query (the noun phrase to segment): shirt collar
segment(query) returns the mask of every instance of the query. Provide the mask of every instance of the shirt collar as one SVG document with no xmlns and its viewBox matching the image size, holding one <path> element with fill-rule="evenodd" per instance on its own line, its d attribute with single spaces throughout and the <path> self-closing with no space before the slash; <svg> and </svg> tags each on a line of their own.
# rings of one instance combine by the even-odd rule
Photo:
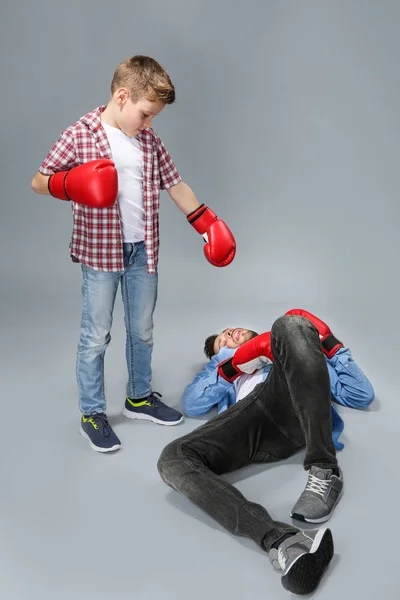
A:
<svg viewBox="0 0 400 600">
<path fill-rule="evenodd" d="M 90 112 L 80 119 L 81 121 L 88 126 L 91 131 L 95 132 L 102 126 L 101 119 L 101 114 L 105 109 L 107 105 L 102 105 Z"/>
</svg>

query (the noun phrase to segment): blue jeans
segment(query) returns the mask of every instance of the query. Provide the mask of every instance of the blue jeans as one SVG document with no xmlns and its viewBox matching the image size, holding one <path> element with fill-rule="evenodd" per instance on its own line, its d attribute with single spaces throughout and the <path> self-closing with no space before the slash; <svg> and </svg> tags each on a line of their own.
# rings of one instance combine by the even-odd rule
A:
<svg viewBox="0 0 400 600">
<path fill-rule="evenodd" d="M 126 357 L 128 372 L 128 380 L 126 394 L 131 398 L 143 398 L 151 393 L 150 381 L 152 376 L 151 361 L 153 345 L 153 315 L 157 298 L 158 274 L 148 274 L 146 263 L 146 253 L 143 241 L 135 244 L 127 243 L 123 244 L 124 270 L 117 272 L 97 271 L 82 264 L 82 291 L 83 303 L 81 319 L 81 331 L 77 355 L 76 372 L 79 391 L 79 408 L 84 415 L 106 412 L 106 403 L 104 391 L 104 356 L 111 337 L 110 333 L 112 324 L 115 299 L 119 283 L 121 283 L 121 291 L 124 308 L 126 335 Z"/>
</svg>

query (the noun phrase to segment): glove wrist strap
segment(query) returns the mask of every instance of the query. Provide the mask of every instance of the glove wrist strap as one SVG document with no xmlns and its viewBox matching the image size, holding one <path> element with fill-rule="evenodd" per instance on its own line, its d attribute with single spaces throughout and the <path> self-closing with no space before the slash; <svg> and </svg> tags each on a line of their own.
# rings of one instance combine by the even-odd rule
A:
<svg viewBox="0 0 400 600">
<path fill-rule="evenodd" d="M 219 370 L 223 377 L 231 382 L 239 375 L 232 363 L 232 359 L 229 359 L 223 363 L 219 366 Z"/>
<path fill-rule="evenodd" d="M 194 211 L 188 215 L 187 214 L 187 219 L 197 232 L 202 235 L 206 232 L 208 228 L 217 218 L 214 212 L 209 208 L 206 205 L 202 204 Z"/>
<path fill-rule="evenodd" d="M 332 334 L 328 334 L 327 336 L 323 338 L 321 342 L 324 352 L 330 357 L 331 357 L 344 345 Z"/>
<path fill-rule="evenodd" d="M 59 172 L 49 177 L 48 182 L 48 190 L 52 196 L 62 200 L 70 200 L 66 190 L 66 180 L 68 172 Z"/>
</svg>

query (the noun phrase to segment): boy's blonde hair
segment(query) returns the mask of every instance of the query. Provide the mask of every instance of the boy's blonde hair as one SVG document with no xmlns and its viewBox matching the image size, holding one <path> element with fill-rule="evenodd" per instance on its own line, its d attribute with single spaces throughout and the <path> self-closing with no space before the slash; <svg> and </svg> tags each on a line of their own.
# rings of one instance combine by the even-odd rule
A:
<svg viewBox="0 0 400 600">
<path fill-rule="evenodd" d="M 115 71 L 111 85 L 111 93 L 122 87 L 126 87 L 130 92 L 132 101 L 135 102 L 144 97 L 150 101 L 154 101 L 158 100 L 166 104 L 172 104 L 175 100 L 175 89 L 167 73 L 157 61 L 150 57 L 137 55 L 122 62 Z"/>
</svg>

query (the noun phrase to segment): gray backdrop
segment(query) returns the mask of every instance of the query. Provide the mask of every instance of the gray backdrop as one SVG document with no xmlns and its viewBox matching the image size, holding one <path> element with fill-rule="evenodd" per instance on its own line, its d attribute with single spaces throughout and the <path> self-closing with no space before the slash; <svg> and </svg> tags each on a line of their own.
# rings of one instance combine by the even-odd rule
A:
<svg viewBox="0 0 400 600">
<path fill-rule="evenodd" d="M 167 195 L 162 192 L 159 297 L 155 318 L 154 387 L 168 404 L 179 407 L 182 391 L 204 361 L 201 348 L 207 334 L 233 324 L 267 331 L 275 318 L 291 307 L 306 307 L 328 322 L 372 380 L 378 398 L 368 412 L 344 411 L 346 448 L 340 455 L 347 490 L 332 520 L 337 555 L 318 592 L 320 598 L 349 597 L 354 591 L 366 598 L 397 598 L 396 518 L 399 477 L 395 464 L 399 422 L 397 379 L 399 222 L 398 187 L 400 86 L 398 72 L 400 4 L 394 0 L 267 0 L 242 3 L 202 0 L 93 1 L 3 1 L 0 9 L 1 113 L 1 324 L 2 405 L 0 521 L 0 597 L 21 600 L 131 598 L 228 598 L 288 597 L 263 553 L 246 540 L 234 539 L 161 483 L 154 465 L 164 444 L 208 419 L 189 419 L 179 428 L 163 428 L 144 423 L 127 423 L 119 416 L 124 396 L 125 381 L 123 313 L 119 298 L 106 365 L 108 410 L 125 447 L 113 457 L 97 456 L 80 437 L 74 365 L 80 314 L 80 267 L 69 262 L 68 247 L 72 222 L 70 205 L 31 192 L 30 181 L 59 133 L 73 121 L 109 99 L 110 78 L 119 62 L 135 54 L 150 54 L 162 63 L 175 83 L 178 100 L 153 122 L 184 178 L 197 195 L 227 221 L 237 240 L 237 259 L 226 269 L 215 269 L 204 260 L 202 241 Z M 276 519 L 286 519 L 305 482 L 301 455 L 282 466 L 247 470 L 229 477 L 246 495 L 266 505 Z"/>
</svg>

